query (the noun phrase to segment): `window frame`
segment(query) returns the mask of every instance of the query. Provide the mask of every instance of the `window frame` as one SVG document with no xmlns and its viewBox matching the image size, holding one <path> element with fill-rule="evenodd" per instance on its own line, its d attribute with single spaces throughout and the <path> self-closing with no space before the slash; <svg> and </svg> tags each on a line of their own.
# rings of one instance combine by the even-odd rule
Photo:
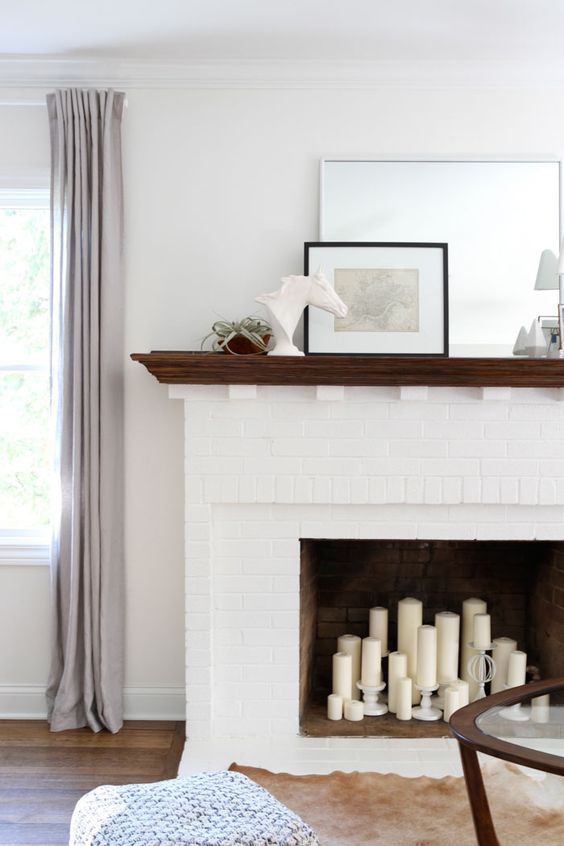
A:
<svg viewBox="0 0 564 846">
<path fill-rule="evenodd" d="M 0 566 L 49 566 L 51 561 L 50 550 L 50 541 L 51 529 L 10 529 L 0 527 Z M 0 209 L 50 209 L 49 174 L 47 170 L 33 173 L 12 173 L 9 178 L 0 173 Z M 0 372 L 45 372 L 46 366 L 29 364 L 12 364 L 0 361 Z"/>
</svg>

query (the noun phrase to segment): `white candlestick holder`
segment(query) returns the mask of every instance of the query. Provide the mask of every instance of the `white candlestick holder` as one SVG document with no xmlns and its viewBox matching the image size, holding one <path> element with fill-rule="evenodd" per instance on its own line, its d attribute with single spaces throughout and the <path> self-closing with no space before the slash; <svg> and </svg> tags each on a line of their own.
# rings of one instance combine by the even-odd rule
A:
<svg viewBox="0 0 564 846">
<path fill-rule="evenodd" d="M 379 701 L 379 695 L 386 686 L 384 682 L 377 686 L 371 686 L 363 685 L 361 681 L 356 682 L 357 688 L 362 692 L 364 709 L 364 716 L 380 716 L 385 714 L 389 711 L 387 705 Z"/>
<path fill-rule="evenodd" d="M 499 710 L 499 716 L 505 719 L 513 721 L 528 721 L 530 718 L 530 708 L 524 709 L 521 703 L 517 703 Z M 505 690 L 511 689 L 506 683 Z"/>
<path fill-rule="evenodd" d="M 468 644 L 473 649 L 477 649 L 477 654 L 473 655 L 468 662 L 468 671 L 470 676 L 479 686 L 478 692 L 473 701 L 476 701 L 486 697 L 485 688 L 486 683 L 491 682 L 494 677 L 496 668 L 496 664 L 493 658 L 486 653 L 492 651 L 496 648 L 497 644 L 491 643 L 484 647 L 475 645 L 473 641 Z"/>
<path fill-rule="evenodd" d="M 439 686 L 437 685 L 430 687 L 425 687 L 415 684 L 416 688 L 421 692 L 421 702 L 419 706 L 413 708 L 412 717 L 419 720 L 429 721 L 438 720 L 442 717 L 442 712 L 439 708 L 433 707 L 431 700 L 432 693 L 437 690 Z"/>
</svg>

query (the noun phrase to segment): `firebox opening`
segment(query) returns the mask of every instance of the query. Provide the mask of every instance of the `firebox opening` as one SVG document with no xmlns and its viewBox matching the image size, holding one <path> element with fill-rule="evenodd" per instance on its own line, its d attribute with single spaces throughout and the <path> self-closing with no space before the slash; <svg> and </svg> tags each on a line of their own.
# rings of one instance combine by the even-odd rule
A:
<svg viewBox="0 0 564 846">
<path fill-rule="evenodd" d="M 331 656 L 336 650 L 337 636 L 347 633 L 367 637 L 369 608 L 380 605 L 389 608 L 389 651 L 397 649 L 397 603 L 402 597 L 413 596 L 423 601 L 423 623 L 433 624 L 436 611 L 452 610 L 460 613 L 463 600 L 475 596 L 485 600 L 491 615 L 492 637 L 508 636 L 517 640 L 518 648 L 527 652 L 528 664 L 538 667 L 542 678 L 564 675 L 564 543 L 551 541 L 337 540 L 301 540 L 300 609 L 300 728 L 301 734 L 319 736 L 444 736 L 449 734 L 446 723 L 401 722 L 392 715 L 364 718 L 361 722 L 329 721 L 326 716 L 326 697 L 331 691 Z"/>
</svg>

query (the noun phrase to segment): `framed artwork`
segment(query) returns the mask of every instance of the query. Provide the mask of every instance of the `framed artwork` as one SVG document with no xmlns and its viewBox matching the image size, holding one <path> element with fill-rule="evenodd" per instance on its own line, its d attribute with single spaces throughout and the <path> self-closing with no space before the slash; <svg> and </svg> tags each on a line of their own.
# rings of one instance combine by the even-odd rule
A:
<svg viewBox="0 0 564 846">
<path fill-rule="evenodd" d="M 307 308 L 304 320 L 304 344 L 306 354 L 352 354 L 448 356 L 448 246 L 443 243 L 365 242 L 306 242 L 305 247 L 305 275 L 321 270 L 338 295 L 348 307 L 347 317 L 339 318 L 318 309 Z"/>
</svg>

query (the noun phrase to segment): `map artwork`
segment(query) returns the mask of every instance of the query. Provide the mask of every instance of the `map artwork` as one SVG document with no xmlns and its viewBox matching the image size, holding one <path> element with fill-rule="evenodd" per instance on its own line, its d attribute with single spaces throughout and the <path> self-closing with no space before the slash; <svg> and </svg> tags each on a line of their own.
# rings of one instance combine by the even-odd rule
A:
<svg viewBox="0 0 564 846">
<path fill-rule="evenodd" d="M 335 332 L 418 332 L 420 324 L 419 313 L 419 273 L 417 269 L 394 268 L 356 269 L 334 269 L 335 290 L 338 295 L 348 306 L 348 315 L 344 318 L 335 319 L 334 328 Z"/>
</svg>

